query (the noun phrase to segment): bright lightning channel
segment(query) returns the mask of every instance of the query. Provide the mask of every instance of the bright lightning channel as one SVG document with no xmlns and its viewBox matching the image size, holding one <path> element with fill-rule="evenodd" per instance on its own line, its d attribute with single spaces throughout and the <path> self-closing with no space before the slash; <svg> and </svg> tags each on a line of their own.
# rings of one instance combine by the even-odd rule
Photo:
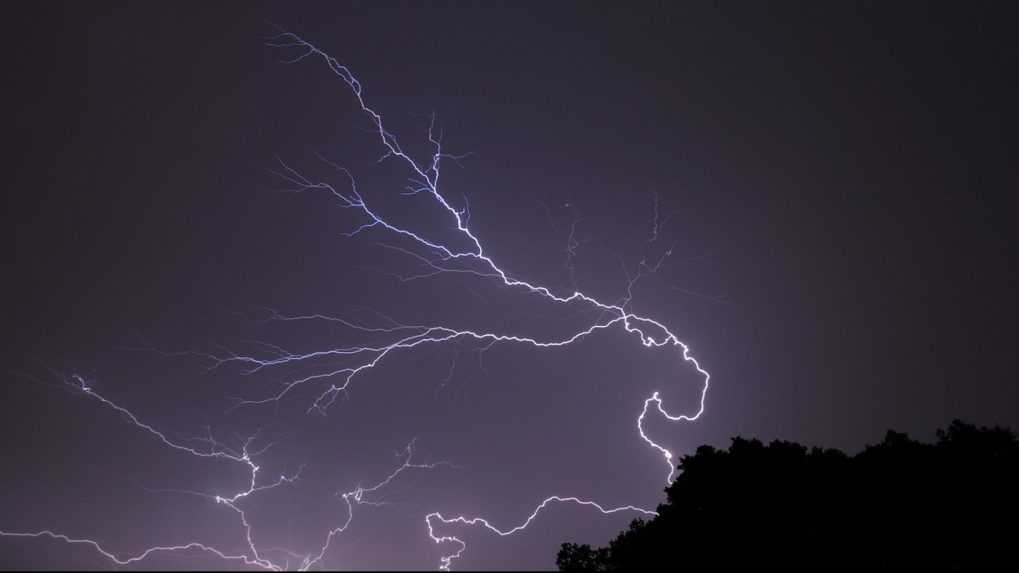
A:
<svg viewBox="0 0 1019 573">
<path fill-rule="evenodd" d="M 270 309 L 269 321 L 325 320 L 377 336 L 391 336 L 389 343 L 335 348 L 307 353 L 295 353 L 278 346 L 259 343 L 267 351 L 262 357 L 233 353 L 186 352 L 210 360 L 213 369 L 226 364 L 243 364 L 242 374 L 340 356 L 355 360 L 354 364 L 288 380 L 277 394 L 258 399 L 240 399 L 236 407 L 278 402 L 298 387 L 316 383 L 328 383 L 311 403 L 307 411 L 324 413 L 358 376 L 376 367 L 386 356 L 426 345 L 473 339 L 485 350 L 495 344 L 515 344 L 543 348 L 564 347 L 599 331 L 617 327 L 637 337 L 646 349 L 674 348 L 703 380 L 697 410 L 692 414 L 673 414 L 666 409 L 658 390 L 646 399 L 636 421 L 637 435 L 650 447 L 660 453 L 667 467 L 666 483 L 672 482 L 675 472 L 674 454 L 646 434 L 644 423 L 652 408 L 668 421 L 695 421 L 703 414 L 711 376 L 692 355 L 689 346 L 659 321 L 627 310 L 634 288 L 642 277 L 657 271 L 672 251 L 671 247 L 653 264 L 641 259 L 635 275 L 628 275 L 627 293 L 618 303 L 605 303 L 576 289 L 559 295 L 546 287 L 513 277 L 488 255 L 477 235 L 471 229 L 469 207 L 456 208 L 439 189 L 441 160 L 461 157 L 444 153 L 433 115 L 426 135 L 433 151 L 427 162 L 419 162 L 404 151 L 395 135 L 386 129 L 382 115 L 368 105 L 360 82 L 346 66 L 295 34 L 285 32 L 270 38 L 266 45 L 297 54 L 283 62 L 291 64 L 318 57 L 349 88 L 385 150 L 380 160 L 395 159 L 410 172 L 404 195 L 428 194 L 446 213 L 466 249 L 393 223 L 367 203 L 349 170 L 319 157 L 346 177 L 350 188 L 338 189 L 329 183 L 311 180 L 281 160 L 275 174 L 292 185 L 292 192 L 324 192 L 332 195 L 340 206 L 362 214 L 365 221 L 345 235 L 351 238 L 374 228 L 415 243 L 419 251 L 388 245 L 392 249 L 411 256 L 428 269 L 421 274 L 399 278 L 407 282 L 445 273 L 460 273 L 491 280 L 561 305 L 585 305 L 599 313 L 598 320 L 566 337 L 548 339 L 514 334 L 458 329 L 440 325 L 407 325 L 384 316 L 387 326 L 372 326 L 320 314 L 287 316 Z M 119 557 L 91 539 L 80 539 L 49 531 L 0 533 L 4 537 L 41 537 L 90 546 L 116 565 L 129 565 L 159 552 L 202 551 L 223 559 L 274 571 L 289 568 L 266 558 L 256 547 L 250 525 L 240 503 L 256 493 L 295 482 L 301 472 L 259 485 L 259 465 L 252 459 L 272 445 L 257 452 L 248 452 L 255 437 L 249 438 L 237 452 L 213 440 L 211 435 L 203 441 L 210 445 L 206 451 L 174 442 L 125 408 L 96 393 L 82 377 L 75 375 L 67 381 L 161 441 L 166 447 L 197 457 L 223 460 L 246 465 L 251 476 L 247 489 L 227 497 L 199 493 L 236 512 L 246 535 L 247 553 L 236 556 L 199 542 L 153 547 L 131 557 Z M 569 503 L 592 508 L 605 515 L 628 511 L 647 516 L 658 515 L 653 511 L 630 505 L 610 508 L 572 496 L 551 496 L 541 501 L 520 525 L 502 530 L 481 517 L 445 517 L 439 512 L 428 513 L 424 519 L 429 538 L 438 545 L 453 544 L 457 551 L 440 556 L 439 568 L 446 571 L 466 550 L 467 544 L 456 536 L 436 533 L 435 526 L 481 526 L 499 536 L 510 536 L 527 528 L 551 503 Z M 348 529 L 358 505 L 380 505 L 367 498 L 409 469 L 432 469 L 449 463 L 421 464 L 411 462 L 413 441 L 407 446 L 405 462 L 378 484 L 337 494 L 346 506 L 347 517 L 343 524 L 329 531 L 318 554 L 301 556 L 300 571 L 321 563 L 333 538 Z M 658 200 L 655 194 L 651 242 L 657 240 L 660 228 Z M 577 246 L 574 222 L 568 242 L 568 268 Z"/>
</svg>

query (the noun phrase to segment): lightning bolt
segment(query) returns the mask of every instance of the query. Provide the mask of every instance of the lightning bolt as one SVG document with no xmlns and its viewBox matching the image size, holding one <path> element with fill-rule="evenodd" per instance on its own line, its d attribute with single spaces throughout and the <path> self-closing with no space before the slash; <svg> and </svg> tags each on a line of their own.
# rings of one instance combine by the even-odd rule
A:
<svg viewBox="0 0 1019 573">
<path fill-rule="evenodd" d="M 0 537 L 17 538 L 46 538 L 72 545 L 82 545 L 90 547 L 114 565 L 123 566 L 134 564 L 159 553 L 178 552 L 203 552 L 229 562 L 237 562 L 271 571 L 283 571 L 289 568 L 265 557 L 255 544 L 253 528 L 240 504 L 254 494 L 297 482 L 303 466 L 290 476 L 282 475 L 268 483 L 259 483 L 260 466 L 254 460 L 272 447 L 272 443 L 252 452 L 250 447 L 257 438 L 257 433 L 244 441 L 240 451 L 236 451 L 214 439 L 211 435 L 195 440 L 208 444 L 208 449 L 197 449 L 170 439 L 164 433 L 139 419 L 133 412 L 98 393 L 84 377 L 74 374 L 65 378 L 64 382 L 119 414 L 130 424 L 154 437 L 167 448 L 198 458 L 221 460 L 244 465 L 248 468 L 250 478 L 247 488 L 228 496 L 195 491 L 169 490 L 206 498 L 237 513 L 245 537 L 247 552 L 242 554 L 232 554 L 202 542 L 192 541 L 182 544 L 153 546 L 131 556 L 120 556 L 106 548 L 94 539 L 78 538 L 48 530 L 25 532 L 0 530 Z M 384 479 L 370 486 L 358 486 L 349 491 L 337 493 L 337 497 L 345 504 L 347 517 L 343 524 L 328 531 L 324 542 L 317 554 L 302 556 L 288 550 L 281 550 L 289 555 L 303 558 L 299 570 L 306 571 L 322 561 L 334 537 L 346 531 L 353 519 L 356 506 L 379 506 L 385 503 L 371 500 L 371 496 L 389 484 L 407 470 L 435 469 L 443 466 L 458 468 L 449 462 L 417 463 L 413 461 L 413 448 L 416 438 L 405 447 L 405 461 Z"/>
<path fill-rule="evenodd" d="M 369 229 L 381 229 L 405 238 L 422 250 L 417 253 L 394 247 L 423 263 L 427 270 L 424 274 L 401 278 L 407 281 L 443 273 L 463 273 L 499 281 L 504 285 L 561 304 L 585 304 L 600 312 L 604 318 L 564 338 L 544 339 L 520 335 L 457 329 L 444 326 L 417 326 L 394 324 L 390 330 L 406 334 L 390 344 L 327 350 L 340 355 L 368 354 L 371 358 L 357 365 L 297 379 L 287 384 L 281 393 L 266 399 L 272 401 L 279 400 L 296 386 L 311 381 L 339 377 L 340 384 L 332 383 L 312 404 L 313 408 L 328 407 L 338 392 L 346 391 L 353 378 L 374 367 L 390 353 L 423 345 L 445 343 L 460 339 L 471 339 L 489 344 L 510 343 L 545 348 L 566 346 L 600 330 L 619 327 L 636 336 L 645 348 L 674 347 L 704 380 L 698 408 L 694 414 L 673 414 L 666 409 L 658 391 L 645 400 L 636 424 L 640 438 L 661 454 L 668 468 L 666 482 L 671 483 L 675 470 L 672 452 L 652 439 L 644 430 L 644 422 L 652 407 L 669 421 L 694 421 L 703 414 L 711 376 L 692 355 L 689 346 L 659 321 L 627 311 L 635 285 L 647 273 L 656 272 L 671 253 L 671 247 L 653 264 L 642 259 L 635 275 L 629 277 L 626 296 L 621 303 L 606 303 L 575 289 L 572 293 L 556 294 L 551 289 L 512 276 L 487 254 L 481 241 L 469 226 L 468 208 L 456 208 L 440 190 L 441 160 L 452 156 L 443 152 L 441 140 L 434 132 L 435 118 L 434 113 L 426 136 L 434 151 L 426 162 L 418 162 L 402 149 L 397 136 L 387 129 L 382 116 L 367 103 L 362 85 L 350 69 L 325 52 L 295 34 L 283 32 L 268 41 L 269 46 L 295 51 L 285 63 L 295 63 L 316 57 L 349 88 L 361 110 L 371 122 L 384 152 L 379 160 L 396 159 L 409 171 L 408 194 L 428 194 L 444 210 L 465 246 L 459 247 L 392 223 L 367 204 L 349 170 L 322 159 L 347 177 L 350 188 L 338 189 L 329 183 L 311 180 L 281 161 L 278 175 L 293 185 L 292 192 L 322 191 L 331 194 L 344 207 L 352 209 L 364 216 L 364 222 L 346 235 L 353 236 Z M 502 531 L 483 518 L 459 516 L 447 518 L 435 511 L 424 518 L 430 538 L 437 543 L 455 543 L 459 548 L 456 552 L 442 557 L 440 568 L 446 570 L 466 549 L 466 543 L 454 536 L 435 535 L 433 523 L 480 525 L 503 537 L 524 530 L 550 502 L 569 502 L 592 507 L 605 515 L 626 510 L 654 516 L 652 511 L 631 506 L 606 509 L 597 503 L 572 497 L 551 496 L 542 501 L 521 525 Z M 286 353 L 271 360 L 264 360 L 248 356 L 235 356 L 225 359 L 250 363 L 255 368 L 320 358 L 320 353 L 300 354 Z M 653 194 L 653 224 L 649 242 L 656 242 L 661 226 L 658 196 Z M 567 265 L 571 266 L 577 243 L 574 237 L 576 226 L 575 220 L 567 244 Z M 364 330 L 366 326 L 345 322 L 347 326 Z"/>
<path fill-rule="evenodd" d="M 634 512 L 652 517 L 657 516 L 657 512 L 630 505 L 607 509 L 595 502 L 573 497 L 550 496 L 541 502 L 534 510 L 520 525 L 504 530 L 495 527 L 486 519 L 477 517 L 471 518 L 460 516 L 449 518 L 443 517 L 441 513 L 435 512 L 428 514 L 425 519 L 429 537 L 437 544 L 451 543 L 455 544 L 460 548 L 454 553 L 440 557 L 440 570 L 449 571 L 453 560 L 460 558 L 467 547 L 466 543 L 457 537 L 449 535 L 436 535 L 434 528 L 434 522 L 438 522 L 446 525 L 459 524 L 472 526 L 479 525 L 501 537 L 509 536 L 523 530 L 551 503 L 571 503 L 583 506 L 592 507 L 604 515 L 609 515 L 621 512 Z"/>
<path fill-rule="evenodd" d="M 340 348 L 303 354 L 286 352 L 269 359 L 237 355 L 213 358 L 217 363 L 240 362 L 250 365 L 250 373 L 268 366 L 278 366 L 330 356 L 368 355 L 372 358 L 357 365 L 296 379 L 287 384 L 282 392 L 265 400 L 277 401 L 297 386 L 314 380 L 339 379 L 340 384 L 332 383 L 313 403 L 312 408 L 327 407 L 339 392 L 345 391 L 356 376 L 374 367 L 390 353 L 423 345 L 445 343 L 460 339 L 472 339 L 479 342 L 524 344 L 540 348 L 551 348 L 569 345 L 595 332 L 617 326 L 636 336 L 645 348 L 675 348 L 703 379 L 698 410 L 693 414 L 672 414 L 666 410 L 657 391 L 648 398 L 637 420 L 638 431 L 642 439 L 662 454 L 669 467 L 667 482 L 673 478 L 672 453 L 645 434 L 643 422 L 651 405 L 670 421 L 694 421 L 703 414 L 711 376 L 691 354 L 690 348 L 662 323 L 649 317 L 635 314 L 627 310 L 635 286 L 643 276 L 657 271 L 671 252 L 671 248 L 652 264 L 642 259 L 635 275 L 629 277 L 626 297 L 620 303 L 605 303 L 578 290 L 559 295 L 546 287 L 511 276 L 487 254 L 480 239 L 468 226 L 467 207 L 457 209 L 440 190 L 441 161 L 445 158 L 460 158 L 443 152 L 441 138 L 436 136 L 434 113 L 426 136 L 434 150 L 427 162 L 418 162 L 403 150 L 397 137 L 385 127 L 383 117 L 367 104 L 361 83 L 349 69 L 334 58 L 295 34 L 284 32 L 270 39 L 268 46 L 294 50 L 296 55 L 283 61 L 291 64 L 318 57 L 349 88 L 361 110 L 371 122 L 384 151 L 379 160 L 396 159 L 409 171 L 408 194 L 428 194 L 445 211 L 458 235 L 467 245 L 458 247 L 392 223 L 367 203 L 350 171 L 323 158 L 319 158 L 346 176 L 350 188 L 341 190 L 326 182 L 311 180 L 280 160 L 277 175 L 294 186 L 290 190 L 296 192 L 327 192 L 337 200 L 340 206 L 354 210 L 364 216 L 364 222 L 346 235 L 351 238 L 369 229 L 381 229 L 407 239 L 422 249 L 422 254 L 392 246 L 428 266 L 427 276 L 443 273 L 463 273 L 498 281 L 502 284 L 559 304 L 585 304 L 602 313 L 603 318 L 567 337 L 556 339 L 540 339 L 530 336 L 456 329 L 447 326 L 394 324 L 387 328 L 372 328 L 341 319 L 317 315 L 313 318 L 332 320 L 362 331 L 406 334 L 393 342 L 383 345 Z M 651 241 L 657 240 L 661 224 L 656 193 Z M 276 318 L 287 320 L 307 319 L 311 317 L 283 317 L 277 314 Z M 572 252 L 575 243 L 572 231 L 568 245 Z M 403 280 L 416 280 L 424 275 L 414 275 Z"/>
<path fill-rule="evenodd" d="M 271 369 L 311 365 L 313 373 L 287 379 L 278 392 L 263 397 L 238 399 L 234 408 L 277 403 L 301 387 L 318 387 L 306 411 L 324 414 L 351 384 L 393 356 L 419 347 L 472 341 L 483 352 L 495 344 L 545 348 L 565 347 L 601 331 L 618 328 L 637 339 L 645 349 L 674 351 L 703 379 L 697 410 L 691 414 L 671 413 L 656 390 L 644 402 L 635 424 L 640 439 L 660 454 L 667 467 L 665 481 L 670 484 L 675 474 L 674 454 L 647 434 L 644 423 L 652 409 L 669 422 L 696 421 L 704 412 L 711 376 L 692 355 L 690 347 L 659 320 L 629 310 L 634 288 L 645 275 L 656 273 L 672 251 L 671 247 L 655 260 L 641 259 L 634 274 L 627 271 L 626 295 L 619 301 L 604 302 L 575 288 L 565 293 L 514 276 L 491 257 L 470 225 L 470 209 L 465 196 L 459 208 L 440 190 L 441 162 L 464 157 L 443 152 L 441 133 L 437 133 L 434 113 L 426 134 L 432 150 L 426 161 L 418 161 L 404 150 L 395 134 L 386 128 L 383 117 L 368 104 L 361 83 L 346 66 L 295 34 L 284 32 L 267 40 L 267 46 L 289 51 L 288 65 L 316 58 L 345 84 L 371 125 L 383 152 L 378 161 L 393 160 L 407 170 L 407 183 L 402 195 L 429 197 L 447 218 L 456 240 L 442 240 L 391 221 L 363 196 L 351 171 L 323 157 L 318 158 L 346 178 L 344 188 L 311 179 L 278 158 L 274 173 L 290 185 L 287 191 L 325 193 L 362 218 L 362 222 L 344 235 L 351 238 L 372 230 L 384 232 L 413 246 L 383 245 L 420 263 L 422 272 L 397 278 L 407 283 L 449 273 L 490 280 L 546 302 L 591 311 L 598 317 L 569 335 L 544 338 L 526 334 L 463 329 L 439 324 L 406 324 L 379 313 L 379 322 L 371 324 L 322 314 L 286 315 L 268 308 L 268 321 L 327 321 L 384 342 L 297 353 L 277 345 L 258 342 L 259 353 L 237 353 L 224 348 L 216 352 L 189 351 L 163 354 L 197 356 L 209 362 L 209 370 L 236 364 L 244 376 Z M 0 531 L 0 536 L 49 538 L 71 544 L 89 545 L 115 565 L 129 565 L 160 552 L 202 551 L 226 560 L 274 571 L 288 569 L 289 561 L 282 565 L 268 559 L 257 547 L 243 504 L 260 492 L 295 483 L 301 471 L 266 482 L 259 479 L 260 465 L 254 460 L 273 444 L 252 452 L 257 433 L 235 451 L 207 435 L 203 449 L 176 442 L 120 405 L 97 393 L 85 379 L 75 374 L 65 381 L 173 450 L 194 457 L 245 465 L 250 475 L 246 488 L 228 497 L 192 491 L 236 512 L 246 539 L 246 552 L 237 556 L 199 542 L 153 547 L 131 557 L 119 557 L 91 539 L 79 539 L 51 531 L 23 532 Z M 440 557 L 439 568 L 446 571 L 467 549 L 466 543 L 455 535 L 436 532 L 437 528 L 480 526 L 502 538 L 523 531 L 551 504 L 575 504 L 608 515 L 627 511 L 653 517 L 657 512 L 630 505 L 609 508 L 577 497 L 553 495 L 543 499 L 519 525 L 501 530 L 485 518 L 428 513 L 424 519 L 429 538 L 437 545 L 453 544 L 457 549 Z M 384 479 L 370 486 L 336 493 L 346 510 L 344 523 L 328 531 L 319 552 L 303 556 L 287 551 L 289 556 L 299 558 L 301 571 L 321 564 L 333 539 L 349 528 L 357 507 L 381 505 L 371 497 L 406 471 L 454 467 L 447 462 L 427 464 L 413 462 L 413 441 L 406 446 L 404 462 Z M 572 261 L 578 246 L 575 219 L 568 238 L 566 263 L 572 279 Z M 657 241 L 662 225 L 656 193 L 653 203 L 654 213 L 649 244 Z M 342 359 L 343 366 L 318 367 L 317 364 Z"/>
</svg>

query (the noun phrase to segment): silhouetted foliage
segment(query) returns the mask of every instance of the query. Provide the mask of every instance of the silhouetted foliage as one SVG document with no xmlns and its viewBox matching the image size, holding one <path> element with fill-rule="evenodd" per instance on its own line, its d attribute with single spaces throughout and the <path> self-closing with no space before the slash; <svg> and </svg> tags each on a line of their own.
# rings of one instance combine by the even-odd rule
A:
<svg viewBox="0 0 1019 573">
<path fill-rule="evenodd" d="M 655 519 L 635 521 L 605 548 L 593 549 L 589 545 L 563 544 L 556 560 L 560 571 L 598 571 L 641 570 L 668 564 L 692 570 L 725 570 L 731 567 L 752 567 L 766 570 L 895 569 L 977 569 L 1014 562 L 1019 500 L 1019 443 L 1014 432 L 1000 428 L 980 428 L 954 420 L 947 430 L 938 430 L 936 444 L 921 443 L 889 430 L 883 441 L 852 457 L 836 449 L 809 449 L 793 442 L 775 441 L 765 447 L 760 441 L 735 438 L 727 451 L 702 445 L 694 455 L 681 458 L 679 477 L 666 489 L 667 499 Z"/>
</svg>

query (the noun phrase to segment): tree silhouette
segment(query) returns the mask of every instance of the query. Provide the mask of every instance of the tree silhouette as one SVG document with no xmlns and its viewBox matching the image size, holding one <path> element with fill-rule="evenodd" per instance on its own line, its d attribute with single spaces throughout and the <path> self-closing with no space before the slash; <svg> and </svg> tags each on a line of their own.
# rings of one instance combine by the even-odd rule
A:
<svg viewBox="0 0 1019 573">
<path fill-rule="evenodd" d="M 852 457 L 834 449 L 808 448 L 792 442 L 776 441 L 766 445 L 757 440 L 734 438 L 727 451 L 703 446 L 681 460 L 679 477 L 666 489 L 667 499 L 658 509 L 658 518 L 634 521 L 604 549 L 565 542 L 556 561 L 560 571 L 609 571 L 657 568 L 667 565 L 697 569 L 738 567 L 829 570 L 834 569 L 923 569 L 954 570 L 984 568 L 1013 561 L 1019 511 L 1019 443 L 1014 433 L 1004 428 L 979 428 L 956 420 L 945 430 L 938 430 L 935 444 L 918 443 L 902 433 L 888 431 L 883 441 Z"/>
</svg>

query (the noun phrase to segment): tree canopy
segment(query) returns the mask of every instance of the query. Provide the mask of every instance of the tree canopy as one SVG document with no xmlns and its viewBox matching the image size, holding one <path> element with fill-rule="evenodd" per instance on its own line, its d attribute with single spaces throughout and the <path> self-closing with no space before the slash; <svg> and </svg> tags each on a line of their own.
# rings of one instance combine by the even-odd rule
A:
<svg viewBox="0 0 1019 573">
<path fill-rule="evenodd" d="M 767 445 L 755 439 L 734 438 L 726 451 L 704 445 L 680 461 L 678 478 L 666 489 L 667 499 L 658 509 L 658 516 L 649 520 L 635 520 L 604 549 L 564 542 L 556 560 L 560 571 L 602 571 L 637 570 L 668 565 L 698 569 L 736 567 L 795 569 L 970 569 L 1013 561 L 1019 503 L 1019 441 L 1010 429 L 978 427 L 955 420 L 946 430 L 938 430 L 935 444 L 921 443 L 900 432 L 888 431 L 883 441 L 851 457 L 840 450 L 807 447 L 787 441 L 774 441 Z"/>
</svg>

